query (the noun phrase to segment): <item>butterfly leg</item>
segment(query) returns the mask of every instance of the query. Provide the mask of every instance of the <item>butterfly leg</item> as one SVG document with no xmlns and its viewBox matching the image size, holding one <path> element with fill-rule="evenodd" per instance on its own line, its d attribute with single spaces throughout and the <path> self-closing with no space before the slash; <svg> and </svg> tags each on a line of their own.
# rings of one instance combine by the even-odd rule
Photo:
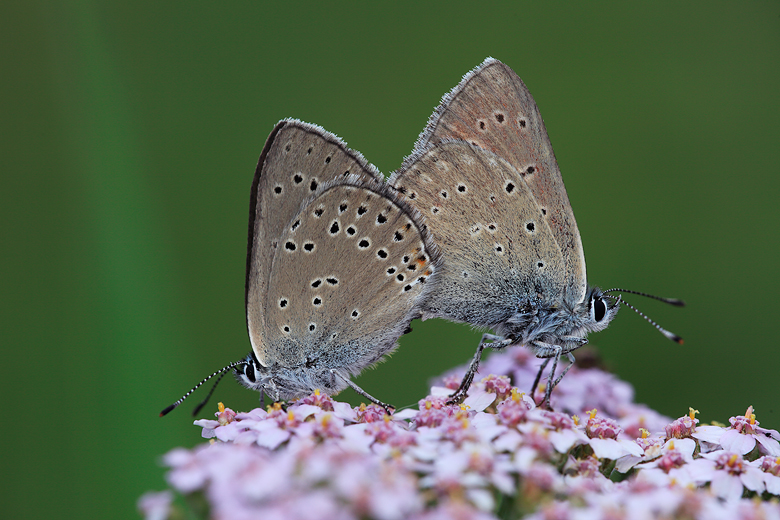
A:
<svg viewBox="0 0 780 520">
<path fill-rule="evenodd" d="M 392 415 L 395 408 L 392 406 L 381 401 L 380 401 L 366 392 L 352 381 L 343 377 L 335 370 L 331 368 L 330 372 L 335 377 L 340 379 L 353 389 L 354 391 L 370 401 L 375 404 L 383 408 L 388 415 Z"/>
<path fill-rule="evenodd" d="M 463 378 L 459 387 L 454 393 L 450 395 L 447 404 L 459 404 L 466 398 L 468 389 L 469 389 L 480 364 L 483 350 L 487 347 L 499 350 L 511 345 L 513 341 L 512 339 L 506 339 L 501 336 L 486 333 L 484 334 L 475 354 Z"/>
<path fill-rule="evenodd" d="M 553 362 L 551 370 L 548 379 L 545 391 L 545 395 L 543 400 L 540 406 L 547 409 L 552 410 L 550 402 L 551 394 L 555 383 L 553 381 L 557 367 L 558 362 L 562 353 L 562 347 L 558 345 L 554 345 L 555 353 L 552 358 Z"/>
<path fill-rule="evenodd" d="M 538 371 L 532 386 L 531 389 L 531 394 L 532 398 L 535 393 L 540 381 L 544 371 L 549 362 L 551 358 L 547 357 L 544 361 L 540 367 Z"/>
<path fill-rule="evenodd" d="M 569 363 L 563 371 L 555 380 L 550 386 L 550 393 L 553 388 L 559 384 L 562 379 L 574 364 L 575 360 L 574 355 L 570 352 L 565 353 L 568 357 Z M 551 378 L 554 374 L 554 370 L 551 374 Z M 547 398 L 549 405 L 549 395 Z"/>
<path fill-rule="evenodd" d="M 575 361 L 574 356 L 570 352 L 587 344 L 588 340 L 584 338 L 572 336 L 565 336 L 560 338 L 565 343 L 563 345 L 552 344 L 534 340 L 533 345 L 537 352 L 537 356 L 546 358 L 540 367 L 531 390 L 531 394 L 534 395 L 540 381 L 542 374 L 550 360 L 553 359 L 553 365 L 548 378 L 548 383 L 545 390 L 545 396 L 542 402 L 538 406 L 550 408 L 550 399 L 552 390 L 558 385 Z M 570 363 L 557 378 L 553 380 L 557 368 L 557 364 L 562 354 L 566 354 Z"/>
</svg>

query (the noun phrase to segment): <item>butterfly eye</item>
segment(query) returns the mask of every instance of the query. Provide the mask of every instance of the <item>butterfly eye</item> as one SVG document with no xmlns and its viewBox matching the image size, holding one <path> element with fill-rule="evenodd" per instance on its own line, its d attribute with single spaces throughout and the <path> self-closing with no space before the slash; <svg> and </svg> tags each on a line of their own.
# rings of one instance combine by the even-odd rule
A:
<svg viewBox="0 0 780 520">
<path fill-rule="evenodd" d="M 249 363 L 248 363 L 244 365 L 244 374 L 248 380 L 252 382 L 252 383 L 256 382 L 255 372 L 254 369 L 253 364 Z"/>
<path fill-rule="evenodd" d="M 593 302 L 593 316 L 596 322 L 601 322 L 604 318 L 606 314 L 607 308 L 605 302 L 600 298 L 596 298 Z"/>
</svg>

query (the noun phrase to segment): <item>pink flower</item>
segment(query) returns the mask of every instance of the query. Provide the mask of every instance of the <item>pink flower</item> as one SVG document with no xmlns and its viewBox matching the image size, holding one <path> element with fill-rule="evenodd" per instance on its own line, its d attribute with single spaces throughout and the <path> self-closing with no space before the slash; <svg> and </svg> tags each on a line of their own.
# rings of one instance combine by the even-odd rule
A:
<svg viewBox="0 0 780 520">
<path fill-rule="evenodd" d="M 176 448 L 163 457 L 164 464 L 172 468 L 172 471 L 168 473 L 167 478 L 168 482 L 179 491 L 186 493 L 195 491 L 204 486 L 207 481 L 208 477 L 207 473 L 202 470 L 197 463 L 197 452 L 191 452 L 182 448 Z"/>
<path fill-rule="evenodd" d="M 726 500 L 735 500 L 741 497 L 745 488 L 760 494 L 765 488 L 763 475 L 760 469 L 750 465 L 742 457 L 742 453 L 730 452 L 722 450 L 705 454 L 700 458 L 690 464 L 690 473 L 699 484 L 709 482 L 712 490 L 717 496 Z"/>
<path fill-rule="evenodd" d="M 585 429 L 585 431 L 589 438 L 610 439 L 617 439 L 618 435 L 623 432 L 619 425 L 613 420 L 602 417 L 597 417 L 597 410 L 594 409 L 589 412 L 589 417 Z"/>
<path fill-rule="evenodd" d="M 710 425 L 701 425 L 696 427 L 695 431 L 691 433 L 691 437 L 699 441 L 700 448 L 702 453 L 705 453 L 721 449 L 720 441 L 726 429 L 720 426 Z"/>
<path fill-rule="evenodd" d="M 161 492 L 147 492 L 140 497 L 138 501 L 138 509 L 143 515 L 145 520 L 167 520 L 171 514 L 171 504 L 173 500 L 173 493 L 170 491 L 163 491 Z"/>
<path fill-rule="evenodd" d="M 485 391 L 492 393 L 496 395 L 496 400 L 500 402 L 508 398 L 512 390 L 512 386 L 510 380 L 507 376 L 498 376 L 491 374 L 482 380 L 481 383 L 484 387 Z"/>
<path fill-rule="evenodd" d="M 298 426 L 313 412 L 302 407 L 291 408 L 285 413 L 281 408 L 273 410 L 267 415 L 266 420 L 255 423 L 251 429 L 257 434 L 256 441 L 258 445 L 271 449 L 275 449 L 285 442 L 289 440 Z"/>
<path fill-rule="evenodd" d="M 557 452 L 562 453 L 568 453 L 574 446 L 588 444 L 589 441 L 582 429 L 576 427 L 575 421 L 570 417 L 562 413 L 538 409 L 534 411 L 534 419 L 538 420 L 550 428 L 548 435 L 549 440 Z"/>
<path fill-rule="evenodd" d="M 602 462 L 595 456 L 591 456 L 580 459 L 575 459 L 569 456 L 563 472 L 566 474 L 583 476 L 592 478 L 596 476 L 602 476 L 599 470 Z"/>
<path fill-rule="evenodd" d="M 692 484 L 694 480 L 689 471 L 690 465 L 694 460 L 693 456 L 696 448 L 696 442 L 689 438 L 682 439 L 669 439 L 660 451 L 660 456 L 652 460 L 638 464 L 636 468 L 641 470 L 637 477 L 641 481 L 659 486 L 684 486 Z"/>
<path fill-rule="evenodd" d="M 449 390 L 453 391 L 458 389 L 461 383 L 462 379 L 462 375 L 456 374 L 451 374 L 444 377 L 442 381 L 443 386 Z"/>
<path fill-rule="evenodd" d="M 670 422 L 669 418 L 641 404 L 630 404 L 625 406 L 620 410 L 620 414 L 617 418 L 620 425 L 624 431 L 624 437 L 630 439 L 634 439 L 642 436 L 642 429 L 652 432 L 659 432 L 664 430 L 666 425 Z"/>
<path fill-rule="evenodd" d="M 522 348 L 490 355 L 482 367 L 487 376 L 474 384 L 462 406 L 445 404 L 459 378 L 449 378 L 447 388 L 437 387 L 413 409 L 403 409 L 391 415 L 374 405 L 355 407 L 316 392 L 288 405 L 237 413 L 220 405 L 215 420 L 195 421 L 209 442 L 190 450 L 176 449 L 164 456 L 169 486 L 182 495 L 196 495 L 208 507 L 203 516 L 235 520 L 364 519 L 370 520 L 495 519 L 495 515 L 538 519 L 561 518 L 703 518 L 709 519 L 754 518 L 780 520 L 776 504 L 764 501 L 771 495 L 780 496 L 780 456 L 773 454 L 748 463 L 741 453 L 774 452 L 780 437 L 776 431 L 760 428 L 750 407 L 744 417 L 732 418 L 729 428 L 696 425 L 695 412 L 674 421 L 634 402 L 630 386 L 599 370 L 573 368 L 553 394 L 554 412 L 537 408 L 531 397 L 510 386 L 509 379 L 526 389 L 534 379 L 539 361 Z M 182 501 L 170 502 L 171 493 L 144 495 L 138 505 L 149 519 L 188 516 L 178 509 Z M 576 415 L 586 403 L 599 403 L 599 414 L 592 408 L 584 425 Z M 613 482 L 613 468 L 625 475 Z M 722 450 L 721 445 L 736 446 L 739 450 Z"/>
<path fill-rule="evenodd" d="M 216 429 L 219 427 L 223 427 L 235 421 L 237 414 L 232 410 L 228 408 L 226 409 L 223 403 L 219 401 L 218 406 L 218 412 L 214 414 L 218 420 L 208 420 L 204 419 L 194 421 L 195 425 L 203 427 L 202 436 L 204 438 L 211 438 L 216 436 Z M 233 440 L 231 436 L 230 440 Z"/>
<path fill-rule="evenodd" d="M 298 400 L 295 404 L 298 405 L 311 405 L 316 406 L 325 411 L 334 411 L 334 401 L 329 395 L 321 394 L 319 390 L 315 390 L 312 394 Z"/>
<path fill-rule="evenodd" d="M 780 457 L 765 456 L 750 463 L 750 465 L 758 468 L 764 473 L 763 477 L 766 491 L 771 494 L 780 496 Z"/>
<path fill-rule="evenodd" d="M 479 510 L 469 503 L 462 500 L 454 500 L 446 499 L 436 505 L 430 510 L 420 515 L 416 515 L 410 518 L 410 520 L 495 520 L 494 516 Z"/>
<path fill-rule="evenodd" d="M 497 400 L 496 394 L 485 390 L 484 386 L 480 383 L 479 385 L 473 386 L 469 393 L 468 397 L 464 400 L 463 404 L 467 409 L 475 411 L 482 411 L 492 406 Z"/>
<path fill-rule="evenodd" d="M 589 417 L 585 428 L 585 432 L 589 438 L 588 442 L 597 457 L 606 459 L 615 460 L 627 455 L 642 456 L 643 450 L 633 441 L 618 438 L 622 430 L 615 420 L 596 416 L 597 411 L 594 409 L 589 412 Z"/>
<path fill-rule="evenodd" d="M 745 415 L 732 417 L 728 420 L 733 428 L 725 430 L 719 441 L 724 450 L 734 451 L 745 455 L 755 449 L 757 442 L 759 451 L 765 455 L 780 456 L 780 434 L 775 430 L 768 430 L 760 427 L 753 410 L 753 406 L 749 406 Z"/>
<path fill-rule="evenodd" d="M 520 440 L 521 446 L 532 449 L 538 459 L 550 461 L 557 458 L 556 451 L 550 438 L 549 431 L 546 426 L 537 422 L 527 422 L 518 425 L 517 430 L 521 433 Z"/>
<path fill-rule="evenodd" d="M 643 432 L 643 437 L 636 439 L 637 444 L 643 449 L 645 460 L 652 460 L 662 455 L 662 451 L 666 441 L 660 437 L 649 437 L 648 432 Z"/>
<path fill-rule="evenodd" d="M 426 427 L 434 427 L 438 426 L 448 418 L 453 416 L 461 411 L 460 407 L 456 405 L 446 405 L 447 396 L 429 396 L 424 399 L 419 401 L 419 409 L 414 418 L 414 422 L 417 427 L 425 426 Z"/>
<path fill-rule="evenodd" d="M 356 409 L 357 413 L 356 422 L 363 422 L 370 423 L 384 420 L 386 415 L 386 411 L 378 405 L 371 404 L 369 405 L 362 405 Z"/>
<path fill-rule="evenodd" d="M 533 408 L 533 405 L 522 398 L 523 396 L 514 387 L 511 392 L 511 397 L 500 403 L 497 408 L 500 421 L 507 426 L 517 426 L 519 423 L 524 422 L 528 411 Z"/>
<path fill-rule="evenodd" d="M 695 418 L 695 414 L 699 412 L 689 407 L 689 414 L 678 419 L 667 425 L 665 429 L 667 438 L 679 438 L 690 437 L 696 428 L 696 425 L 699 421 Z"/>
<path fill-rule="evenodd" d="M 663 455 L 664 451 L 665 439 L 658 437 L 650 437 L 647 430 L 642 429 L 641 433 L 641 437 L 637 438 L 635 442 L 644 453 L 641 455 L 626 455 L 617 459 L 615 469 L 621 473 L 626 473 L 637 464 L 654 460 Z"/>
<path fill-rule="evenodd" d="M 330 439 L 334 439 L 341 438 L 344 427 L 344 420 L 330 413 L 323 413 L 315 416 L 313 421 L 305 423 L 311 426 L 311 433 L 321 440 Z M 298 431 L 297 434 L 300 435 L 304 432 Z"/>
</svg>

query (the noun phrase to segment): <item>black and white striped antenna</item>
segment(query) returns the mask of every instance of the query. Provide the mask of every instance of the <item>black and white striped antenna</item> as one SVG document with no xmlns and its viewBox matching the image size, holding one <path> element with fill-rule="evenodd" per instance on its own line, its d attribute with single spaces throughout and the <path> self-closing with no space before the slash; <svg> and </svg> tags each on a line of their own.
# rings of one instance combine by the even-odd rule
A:
<svg viewBox="0 0 780 520">
<path fill-rule="evenodd" d="M 160 412 L 160 417 L 166 415 L 178 406 L 197 389 L 215 376 L 219 376 L 214 385 L 205 398 L 193 411 L 193 416 L 199 412 L 208 401 L 214 392 L 217 386 L 226 373 L 237 366 L 247 364 L 247 360 L 243 359 L 235 362 L 213 373 L 201 381 L 178 400 Z"/>
<path fill-rule="evenodd" d="M 663 328 L 653 320 L 622 298 L 622 295 L 615 296 L 608 293 L 615 292 L 621 292 L 633 294 L 650 298 L 672 305 L 680 307 L 686 306 L 684 301 L 678 299 L 661 297 L 641 292 L 617 288 L 614 288 L 603 291 L 604 296 L 614 299 L 616 303 L 621 303 L 633 310 L 652 325 L 660 332 L 669 339 L 679 344 L 683 344 L 683 339 L 679 336 Z"/>
</svg>

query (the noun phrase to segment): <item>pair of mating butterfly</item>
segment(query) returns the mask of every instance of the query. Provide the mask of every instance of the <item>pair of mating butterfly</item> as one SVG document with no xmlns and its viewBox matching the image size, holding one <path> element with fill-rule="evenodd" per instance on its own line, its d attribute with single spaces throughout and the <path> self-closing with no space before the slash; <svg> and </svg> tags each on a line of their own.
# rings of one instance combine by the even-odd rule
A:
<svg viewBox="0 0 780 520">
<path fill-rule="evenodd" d="M 483 349 L 523 345 L 544 359 L 534 389 L 549 360 L 553 360 L 543 403 L 549 403 L 550 393 L 574 361 L 572 351 L 586 344 L 586 333 L 605 329 L 623 302 L 615 289 L 588 288 L 581 240 L 549 139 L 535 102 L 519 77 L 502 62 L 488 58 L 445 96 L 401 168 L 388 180 L 359 154 L 322 128 L 294 120 L 282 120 L 270 134 L 260 157 L 252 187 L 246 285 L 247 324 L 253 352 L 212 375 L 164 411 L 163 416 L 211 377 L 233 370 L 240 383 L 277 401 L 302 397 L 317 389 L 333 395 L 349 386 L 374 403 L 390 408 L 356 386 L 349 378 L 393 350 L 413 319 L 438 317 L 494 330 L 496 334 L 485 334 L 458 390 L 449 401 L 462 402 L 477 370 Z M 564 354 L 571 364 L 555 379 L 557 363 Z M 680 338 L 656 325 L 668 338 L 681 342 Z M 678 300 L 657 298 L 681 306 Z"/>
</svg>

